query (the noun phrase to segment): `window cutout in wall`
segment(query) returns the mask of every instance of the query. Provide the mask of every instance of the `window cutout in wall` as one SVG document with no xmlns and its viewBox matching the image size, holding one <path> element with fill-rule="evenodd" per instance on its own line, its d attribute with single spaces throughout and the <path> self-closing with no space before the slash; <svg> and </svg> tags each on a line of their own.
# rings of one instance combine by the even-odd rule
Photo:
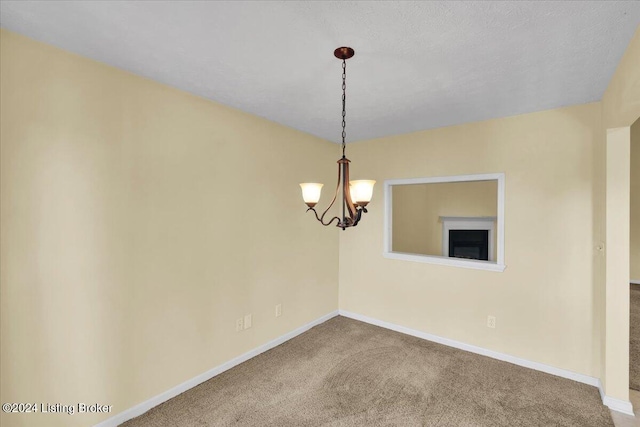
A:
<svg viewBox="0 0 640 427">
<path fill-rule="evenodd" d="M 496 271 L 504 271 L 504 173 L 391 180 L 385 181 L 385 214 L 384 253 L 386 258 Z"/>
</svg>

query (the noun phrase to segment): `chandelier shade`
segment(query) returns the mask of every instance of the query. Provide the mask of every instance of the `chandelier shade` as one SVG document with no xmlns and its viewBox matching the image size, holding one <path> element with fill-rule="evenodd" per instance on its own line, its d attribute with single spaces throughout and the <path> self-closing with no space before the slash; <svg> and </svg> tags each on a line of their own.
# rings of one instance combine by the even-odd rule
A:
<svg viewBox="0 0 640 427">
<path fill-rule="evenodd" d="M 300 186 L 302 190 L 303 199 L 306 204 L 310 207 L 314 207 L 318 202 L 320 198 L 321 192 L 323 185 L 322 183 L 301 183 Z"/>
<path fill-rule="evenodd" d="M 354 180 L 350 182 L 350 192 L 351 198 L 353 202 L 360 206 L 366 206 L 371 200 L 373 192 L 373 188 L 376 181 L 374 180 Z"/>
<path fill-rule="evenodd" d="M 333 199 L 327 208 L 319 215 L 315 208 L 319 201 L 323 184 L 319 183 L 300 183 L 303 199 L 308 207 L 307 211 L 313 211 L 317 220 L 326 227 L 336 221 L 336 226 L 343 230 L 357 225 L 361 218 L 362 214 L 367 212 L 366 207 L 372 198 L 375 180 L 349 180 L 349 168 L 350 160 L 345 157 L 346 144 L 346 60 L 354 56 L 354 50 L 349 47 L 339 47 L 334 52 L 335 57 L 342 60 L 342 156 L 338 161 L 338 181 Z M 325 216 L 338 199 L 342 212 L 341 217 L 335 216 L 325 222 Z"/>
</svg>

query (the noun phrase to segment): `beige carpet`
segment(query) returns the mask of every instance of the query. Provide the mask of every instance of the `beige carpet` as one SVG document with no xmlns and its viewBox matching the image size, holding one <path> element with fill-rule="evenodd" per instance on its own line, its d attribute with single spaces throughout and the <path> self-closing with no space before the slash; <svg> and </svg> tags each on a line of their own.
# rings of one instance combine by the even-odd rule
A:
<svg viewBox="0 0 640 427">
<path fill-rule="evenodd" d="M 172 399 L 123 425 L 128 427 L 195 426 L 505 426 L 513 427 L 538 426 L 614 427 L 607 407 L 603 407 L 597 388 L 419 339 L 342 317 L 337 317 Z"/>
<path fill-rule="evenodd" d="M 630 388 L 636 390 L 640 391 L 640 285 L 630 285 L 631 291 L 631 299 L 630 303 L 631 307 L 630 328 Z"/>
</svg>

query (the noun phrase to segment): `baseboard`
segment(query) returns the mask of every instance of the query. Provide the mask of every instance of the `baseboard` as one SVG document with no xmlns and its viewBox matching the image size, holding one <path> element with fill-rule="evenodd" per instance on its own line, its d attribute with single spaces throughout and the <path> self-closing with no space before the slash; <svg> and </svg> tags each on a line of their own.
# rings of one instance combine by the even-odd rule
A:
<svg viewBox="0 0 640 427">
<path fill-rule="evenodd" d="M 633 409 L 632 403 L 630 401 L 626 401 L 608 396 L 605 395 L 603 399 L 603 404 L 608 407 L 612 410 L 623 413 L 627 415 L 635 416 Z"/>
<path fill-rule="evenodd" d="M 640 285 L 640 280 L 630 280 L 630 283 L 636 285 Z"/>
<path fill-rule="evenodd" d="M 524 359 L 514 356 L 479 347 L 413 329 L 343 310 L 339 310 L 339 315 L 402 333 L 423 339 L 485 356 L 535 370 L 547 373 L 572 380 L 592 386 L 597 387 L 599 391 L 604 405 L 613 410 L 630 415 L 634 415 L 631 402 L 610 397 L 605 395 L 600 379 L 571 371 Z"/>
<path fill-rule="evenodd" d="M 600 380 L 596 378 L 532 361 L 501 353 L 442 337 L 343 310 L 339 310 L 327 314 L 269 342 L 199 375 L 116 415 L 95 425 L 95 427 L 115 427 L 146 412 L 156 406 L 260 354 L 277 346 L 338 315 L 350 318 L 423 339 L 522 366 L 597 387 L 600 393 L 603 403 L 613 410 L 630 415 L 634 415 L 632 405 L 629 401 L 625 401 L 605 395 Z"/>
<path fill-rule="evenodd" d="M 201 374 L 141 403 L 114 416 L 106 420 L 99 423 L 94 427 L 116 427 L 121 424 L 146 412 L 152 408 L 226 371 L 256 356 L 281 344 L 338 315 L 338 311 L 336 310 L 298 328 L 271 341 L 239 356 L 227 362 Z"/>
<path fill-rule="evenodd" d="M 612 410 L 623 413 L 627 415 L 635 416 L 633 409 L 632 403 L 630 401 L 626 401 L 608 396 L 604 394 L 604 389 L 599 379 L 598 381 L 598 387 L 603 404 L 608 407 Z"/>
<path fill-rule="evenodd" d="M 594 377 L 558 368 L 537 362 L 530 361 L 525 359 L 468 344 L 394 324 L 347 311 L 339 310 L 340 315 L 402 333 L 445 345 L 496 359 L 561 377 L 566 378 L 582 383 L 597 387 L 599 383 L 599 379 Z"/>
</svg>

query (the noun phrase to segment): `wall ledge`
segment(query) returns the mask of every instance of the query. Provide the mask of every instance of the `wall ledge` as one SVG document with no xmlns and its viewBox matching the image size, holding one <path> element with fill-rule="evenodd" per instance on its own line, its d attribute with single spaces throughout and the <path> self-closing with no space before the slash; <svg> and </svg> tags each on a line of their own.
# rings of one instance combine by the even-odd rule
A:
<svg viewBox="0 0 640 427">
<path fill-rule="evenodd" d="M 502 272 L 506 269 L 506 265 L 490 261 L 473 260 L 469 260 L 451 257 L 431 256 L 397 252 L 384 252 L 382 257 L 389 259 L 408 261 L 447 266 L 489 271 Z"/>
</svg>

